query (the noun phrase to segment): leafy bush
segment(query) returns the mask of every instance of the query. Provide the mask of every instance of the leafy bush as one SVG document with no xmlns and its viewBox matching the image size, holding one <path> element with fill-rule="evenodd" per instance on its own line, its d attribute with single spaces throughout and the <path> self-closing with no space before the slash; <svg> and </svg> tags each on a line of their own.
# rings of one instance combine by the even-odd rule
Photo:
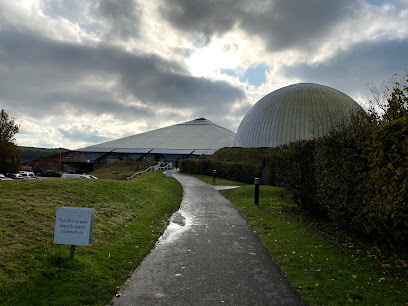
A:
<svg viewBox="0 0 408 306">
<path fill-rule="evenodd" d="M 288 146 L 284 146 L 273 150 L 270 155 L 267 162 L 268 168 L 268 177 L 271 183 L 277 186 L 284 187 L 291 191 L 295 201 L 301 206 L 307 207 L 307 210 L 312 211 L 321 215 L 320 206 L 315 206 L 313 200 L 315 193 L 315 177 L 313 169 L 314 165 L 314 160 L 315 140 L 310 140 L 308 141 L 301 141 L 293 143 Z"/>
<path fill-rule="evenodd" d="M 384 113 L 379 116 L 356 116 L 350 126 L 337 130 L 326 136 L 314 141 L 301 141 L 273 150 L 270 154 L 268 160 L 269 177 L 274 184 L 284 187 L 291 191 L 297 203 L 312 214 L 325 216 L 332 221 L 354 230 L 367 237 L 404 250 L 408 250 L 408 105 L 408 87 L 397 83 L 385 104 Z"/>
<path fill-rule="evenodd" d="M 217 177 L 253 184 L 255 177 L 260 177 L 263 164 L 263 161 L 273 149 L 269 148 L 236 148 L 223 148 L 214 153 L 212 156 L 207 159 L 191 159 L 181 160 L 179 166 L 181 171 L 186 173 L 197 174 L 212 175 L 215 169 L 217 172 Z"/>
<path fill-rule="evenodd" d="M 371 194 L 370 210 L 378 216 L 378 223 L 376 229 L 381 240 L 388 240 L 392 243 L 408 246 L 408 149 L 408 116 L 398 118 L 392 122 L 387 122 L 375 127 L 373 134 L 365 149 L 365 153 L 369 162 L 369 172 L 370 178 L 373 183 Z"/>
<path fill-rule="evenodd" d="M 206 159 L 207 160 L 199 159 L 188 159 L 184 160 L 181 160 L 179 164 L 180 170 L 185 173 L 198 174 L 209 175 L 213 175 L 213 170 L 217 170 L 217 177 L 220 177 L 232 180 L 248 183 L 253 183 L 255 177 L 257 176 L 259 169 L 258 165 L 234 162 L 221 161 Z"/>
<path fill-rule="evenodd" d="M 367 203 L 369 199 L 370 182 L 368 172 L 369 170 L 366 159 L 362 154 L 362 146 L 366 141 L 367 134 L 363 132 L 364 126 L 355 122 L 353 126 L 345 130 L 334 132 L 318 141 L 315 148 L 314 156 L 315 192 L 314 205 L 319 207 L 320 211 L 325 213 L 329 219 L 341 224 L 355 229 L 362 230 L 361 226 L 367 218 L 367 212 L 363 203 Z M 365 229 L 364 231 L 367 235 L 370 231 Z"/>
<path fill-rule="evenodd" d="M 232 162 L 236 162 L 248 164 L 255 164 L 261 167 L 262 160 L 267 157 L 272 149 L 270 148 L 246 148 L 235 147 L 231 148 L 223 148 L 217 151 L 212 155 L 210 157 L 211 160 Z"/>
</svg>

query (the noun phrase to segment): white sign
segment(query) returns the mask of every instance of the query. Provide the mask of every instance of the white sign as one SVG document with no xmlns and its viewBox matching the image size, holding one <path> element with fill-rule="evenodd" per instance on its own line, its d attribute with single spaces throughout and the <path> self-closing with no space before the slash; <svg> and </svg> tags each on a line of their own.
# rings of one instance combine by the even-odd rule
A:
<svg viewBox="0 0 408 306">
<path fill-rule="evenodd" d="M 168 177 L 172 177 L 172 170 L 166 170 L 166 176 Z"/>
<path fill-rule="evenodd" d="M 92 243 L 93 239 L 93 233 L 95 209 L 91 208 L 63 207 L 58 207 L 57 210 L 54 235 L 54 243 L 58 244 L 77 245 L 86 246 Z"/>
</svg>

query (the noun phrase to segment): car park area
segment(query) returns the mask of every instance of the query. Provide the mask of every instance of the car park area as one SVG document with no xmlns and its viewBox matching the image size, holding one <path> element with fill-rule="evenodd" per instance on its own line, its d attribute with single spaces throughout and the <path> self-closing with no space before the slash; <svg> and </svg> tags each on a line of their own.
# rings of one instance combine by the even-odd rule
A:
<svg viewBox="0 0 408 306">
<path fill-rule="evenodd" d="M 62 178 L 80 178 L 95 179 L 99 179 L 96 177 L 91 175 L 85 174 L 77 174 L 65 173 L 61 175 L 60 173 L 53 170 L 49 170 L 45 172 L 42 176 L 40 175 L 36 175 L 34 172 L 30 171 L 23 171 L 23 170 L 18 173 L 7 173 L 6 175 L 2 174 L 0 174 L 0 180 L 13 180 L 34 179 L 41 179 Z"/>
<path fill-rule="evenodd" d="M 11 180 L 13 179 L 5 176 L 6 175 L 0 174 L 0 175 L 0 181 L 3 180 Z"/>
</svg>

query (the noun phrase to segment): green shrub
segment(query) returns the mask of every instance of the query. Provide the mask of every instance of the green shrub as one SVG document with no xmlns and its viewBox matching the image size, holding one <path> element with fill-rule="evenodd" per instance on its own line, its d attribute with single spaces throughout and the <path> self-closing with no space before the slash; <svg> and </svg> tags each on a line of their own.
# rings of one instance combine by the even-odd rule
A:
<svg viewBox="0 0 408 306">
<path fill-rule="evenodd" d="M 307 210 L 317 214 L 322 214 L 321 207 L 315 204 L 314 200 L 315 194 L 315 189 L 314 160 L 315 140 L 310 140 L 308 141 L 301 141 L 293 143 L 288 146 L 279 147 L 273 150 L 270 155 L 267 162 L 268 168 L 268 177 L 271 183 L 277 186 L 286 188 L 291 191 L 295 202 Z"/>
<path fill-rule="evenodd" d="M 191 159 L 181 160 L 179 164 L 180 170 L 185 173 L 209 175 L 213 175 L 213 170 L 217 170 L 217 177 L 253 184 L 254 178 L 259 177 L 263 161 L 273 149 L 269 148 L 222 148 L 207 159 Z"/>
<path fill-rule="evenodd" d="M 217 177 L 248 183 L 253 183 L 254 179 L 257 175 L 259 171 L 259 165 L 248 164 L 235 162 L 219 161 L 207 159 L 206 160 L 198 159 L 187 159 L 183 160 L 180 160 L 179 166 L 181 171 L 185 173 L 209 175 L 213 175 L 213 170 L 217 170 Z"/>
<path fill-rule="evenodd" d="M 404 250 L 408 250 L 408 106 L 408 87 L 397 83 L 381 116 L 371 116 L 359 115 L 353 118 L 351 125 L 337 130 L 315 141 L 302 141 L 272 150 L 268 158 L 268 166 L 269 178 L 273 184 L 287 188 L 292 194 L 297 203 L 312 214 L 325 216 L 330 220 L 373 240 Z"/>
<path fill-rule="evenodd" d="M 365 149 L 365 153 L 369 162 L 370 178 L 373 183 L 371 194 L 370 211 L 378 216 L 378 222 L 376 229 L 381 240 L 385 240 L 398 246 L 403 245 L 408 248 L 408 116 L 398 118 L 392 122 L 387 122 L 375 127 L 372 136 Z"/>
<path fill-rule="evenodd" d="M 368 235 L 371 231 L 367 228 L 361 227 L 367 220 L 368 213 L 364 204 L 369 202 L 369 196 L 370 184 L 367 161 L 362 154 L 362 144 L 365 143 L 367 135 L 364 132 L 356 133 L 357 128 L 355 127 L 349 129 L 335 132 L 319 140 L 316 145 L 314 155 L 315 191 L 314 203 L 325 213 L 330 220 L 356 230 L 363 231 Z"/>
<path fill-rule="evenodd" d="M 249 164 L 255 164 L 261 166 L 263 159 L 268 157 L 269 154 L 272 149 L 270 148 L 244 148 L 234 147 L 232 148 L 223 148 L 217 151 L 212 155 L 210 157 L 211 160 L 231 162 L 235 162 Z"/>
</svg>

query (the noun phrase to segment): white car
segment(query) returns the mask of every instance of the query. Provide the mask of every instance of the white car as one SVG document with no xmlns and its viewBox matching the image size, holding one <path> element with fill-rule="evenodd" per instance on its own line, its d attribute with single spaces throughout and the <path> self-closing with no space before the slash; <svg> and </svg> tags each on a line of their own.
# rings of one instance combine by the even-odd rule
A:
<svg viewBox="0 0 408 306">
<path fill-rule="evenodd" d="M 2 174 L 0 174 L 0 180 L 12 180 L 12 179 L 7 177 Z"/>
<path fill-rule="evenodd" d="M 20 173 L 23 177 L 25 179 L 32 179 L 36 178 L 35 174 L 33 172 L 29 171 L 20 171 Z"/>
<path fill-rule="evenodd" d="M 95 179 L 99 179 L 96 177 L 91 175 L 83 174 L 75 174 L 63 173 L 61 176 L 61 178 L 80 178 Z"/>
</svg>

